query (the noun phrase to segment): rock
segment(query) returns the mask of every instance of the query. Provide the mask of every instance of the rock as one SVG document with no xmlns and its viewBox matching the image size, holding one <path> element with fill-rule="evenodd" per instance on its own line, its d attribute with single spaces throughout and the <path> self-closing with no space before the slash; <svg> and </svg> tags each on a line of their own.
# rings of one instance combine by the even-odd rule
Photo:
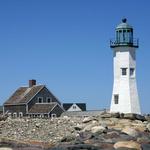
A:
<svg viewBox="0 0 150 150">
<path fill-rule="evenodd" d="M 150 132 L 150 123 L 148 123 L 146 127 L 149 132 Z"/>
<path fill-rule="evenodd" d="M 102 126 L 95 126 L 91 128 L 91 132 L 94 133 L 102 133 L 107 130 Z"/>
<path fill-rule="evenodd" d="M 74 129 L 78 131 L 82 130 L 82 128 L 78 126 L 75 126 Z"/>
<path fill-rule="evenodd" d="M 9 117 L 7 116 L 0 115 L 0 121 L 4 121 Z"/>
<path fill-rule="evenodd" d="M 101 118 L 111 118 L 112 114 L 111 116 L 111 113 L 105 113 L 101 115 Z"/>
<path fill-rule="evenodd" d="M 0 150 L 14 150 L 11 148 L 5 147 L 1 147 Z"/>
<path fill-rule="evenodd" d="M 35 125 L 38 129 L 40 127 L 40 123 L 36 123 Z"/>
<path fill-rule="evenodd" d="M 78 125 L 74 126 L 74 129 L 78 131 L 82 130 L 85 126 L 84 124 L 76 124 Z"/>
<path fill-rule="evenodd" d="M 70 120 L 70 117 L 66 116 L 62 116 L 64 117 L 62 118 L 68 121 Z"/>
<path fill-rule="evenodd" d="M 120 113 L 111 113 L 111 117 L 114 118 L 120 118 Z"/>
<path fill-rule="evenodd" d="M 146 121 L 150 122 L 150 115 L 146 115 L 145 117 Z"/>
<path fill-rule="evenodd" d="M 142 144 L 142 149 L 145 150 L 150 150 L 150 143 L 148 144 Z"/>
<path fill-rule="evenodd" d="M 85 117 L 82 122 L 85 123 L 91 122 L 93 119 L 92 117 Z"/>
<path fill-rule="evenodd" d="M 125 114 L 124 114 L 123 118 L 125 119 L 136 120 L 136 114 L 131 113 L 127 113 Z"/>
<path fill-rule="evenodd" d="M 92 127 L 96 126 L 93 124 L 88 124 L 88 125 L 84 127 L 83 131 L 91 131 Z"/>
<path fill-rule="evenodd" d="M 149 144 L 150 134 L 148 127 L 149 122 L 147 121 L 134 120 L 121 118 L 116 118 L 114 114 L 114 116 L 110 118 L 102 118 L 100 113 L 99 116 L 91 117 L 86 117 L 86 123 L 83 123 L 84 118 L 79 116 L 77 117 L 62 117 L 56 118 L 52 120 L 51 119 L 37 118 L 22 118 L 8 119 L 4 121 L 0 121 L 0 138 L 14 139 L 14 142 L 4 141 L 10 144 L 8 145 L 1 145 L 0 146 L 11 147 L 16 146 L 13 150 L 20 150 L 18 149 L 25 150 L 42 150 L 39 147 L 35 149 L 34 143 L 36 144 L 40 142 L 40 141 L 44 143 L 48 143 L 52 146 L 55 146 L 56 148 L 60 145 L 66 150 L 65 146 L 69 147 L 73 146 L 72 149 L 76 147 L 73 145 L 87 145 L 87 144 L 91 145 L 98 146 L 99 149 L 112 150 L 115 142 L 122 141 L 129 141 L 133 140 L 142 144 Z M 126 132 L 121 132 L 126 126 L 133 130 L 127 129 L 130 131 Z M 49 146 L 44 150 L 52 150 Z M 25 141 L 25 145 L 23 146 L 23 142 L 22 144 L 21 141 Z M 42 144 L 38 144 L 38 146 L 41 146 L 45 148 Z M 31 143 L 33 140 L 37 141 Z M 0 140 L 0 144 L 3 142 Z M 18 140 L 19 142 L 19 148 L 18 146 Z M 136 132 L 138 134 L 136 137 Z M 26 145 L 27 142 L 29 145 Z M 33 145 L 33 148 L 30 146 Z M 28 146 L 28 149 L 25 147 Z"/>
<path fill-rule="evenodd" d="M 32 131 L 33 132 L 35 132 L 37 130 L 33 128 Z"/>
<path fill-rule="evenodd" d="M 76 139 L 75 138 L 75 137 L 70 135 L 69 137 L 69 135 L 64 137 L 61 139 L 61 142 L 70 142 Z"/>
<path fill-rule="evenodd" d="M 133 137 L 137 137 L 139 134 L 136 130 L 130 127 L 125 127 L 122 131 L 122 132 L 127 134 Z"/>
<path fill-rule="evenodd" d="M 135 116 L 137 120 L 144 121 L 146 121 L 145 117 L 141 115 L 137 114 L 135 115 L 137 116 Z"/>
<path fill-rule="evenodd" d="M 118 112 L 116 113 L 104 113 L 100 116 L 103 118 L 120 118 L 120 113 Z"/>
<path fill-rule="evenodd" d="M 142 150 L 141 145 L 138 143 L 134 141 L 118 141 L 120 142 L 116 142 L 114 145 L 115 150 L 116 149 L 123 148 L 128 148 L 138 150 Z"/>
<path fill-rule="evenodd" d="M 99 147 L 88 144 L 77 144 L 73 145 L 60 145 L 57 147 L 55 147 L 49 150 L 82 150 L 80 149 L 87 150 L 100 150 Z"/>
</svg>

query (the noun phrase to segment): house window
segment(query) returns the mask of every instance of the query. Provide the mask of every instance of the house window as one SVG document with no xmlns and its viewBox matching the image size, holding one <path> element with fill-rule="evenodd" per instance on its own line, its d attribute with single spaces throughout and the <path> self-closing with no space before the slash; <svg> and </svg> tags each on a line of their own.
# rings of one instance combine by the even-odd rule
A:
<svg viewBox="0 0 150 150">
<path fill-rule="evenodd" d="M 23 117 L 23 113 L 21 112 L 19 112 L 19 116 L 20 118 Z"/>
<path fill-rule="evenodd" d="M 38 103 L 43 103 L 43 97 L 38 97 Z"/>
<path fill-rule="evenodd" d="M 114 104 L 118 104 L 119 102 L 119 96 L 120 95 L 116 94 L 114 96 Z"/>
<path fill-rule="evenodd" d="M 51 97 L 47 97 L 46 100 L 47 103 L 51 103 L 52 102 L 52 98 Z"/>
<path fill-rule="evenodd" d="M 56 118 L 56 114 L 51 114 L 52 119 L 53 118 Z"/>
<path fill-rule="evenodd" d="M 14 119 L 15 118 L 17 117 L 17 113 L 15 111 L 13 114 Z"/>
<path fill-rule="evenodd" d="M 123 77 L 124 76 L 127 75 L 127 68 L 121 68 L 122 72 Z"/>
<path fill-rule="evenodd" d="M 135 69 L 134 68 L 130 68 L 130 76 L 132 76 L 132 78 L 135 74 Z"/>
<path fill-rule="evenodd" d="M 76 109 L 76 106 L 73 106 L 73 109 Z"/>
</svg>

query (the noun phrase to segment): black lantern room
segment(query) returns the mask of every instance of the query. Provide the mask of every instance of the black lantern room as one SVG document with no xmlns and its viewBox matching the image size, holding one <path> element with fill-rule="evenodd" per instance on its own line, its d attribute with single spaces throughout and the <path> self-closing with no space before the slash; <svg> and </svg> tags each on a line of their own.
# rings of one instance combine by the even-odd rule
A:
<svg viewBox="0 0 150 150">
<path fill-rule="evenodd" d="M 116 35 L 115 39 L 111 40 L 110 43 L 110 47 L 113 47 L 111 48 L 116 47 L 123 46 L 136 47 L 137 49 L 138 45 L 138 40 L 133 38 L 133 30 L 132 26 L 131 26 L 127 23 L 127 19 L 125 17 L 123 20 L 122 18 L 122 23 L 119 24 L 116 28 Z"/>
</svg>

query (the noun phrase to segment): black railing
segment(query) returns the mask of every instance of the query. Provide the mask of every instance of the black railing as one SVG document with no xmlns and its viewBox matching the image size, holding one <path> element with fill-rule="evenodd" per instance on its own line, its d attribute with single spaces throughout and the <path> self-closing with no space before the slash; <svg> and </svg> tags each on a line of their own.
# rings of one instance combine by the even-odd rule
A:
<svg viewBox="0 0 150 150">
<path fill-rule="evenodd" d="M 110 42 L 110 47 L 112 48 L 121 46 L 125 46 L 134 47 L 138 48 L 139 46 L 139 40 L 138 39 L 134 39 L 131 41 L 118 41 L 115 39 L 111 39 Z"/>
</svg>

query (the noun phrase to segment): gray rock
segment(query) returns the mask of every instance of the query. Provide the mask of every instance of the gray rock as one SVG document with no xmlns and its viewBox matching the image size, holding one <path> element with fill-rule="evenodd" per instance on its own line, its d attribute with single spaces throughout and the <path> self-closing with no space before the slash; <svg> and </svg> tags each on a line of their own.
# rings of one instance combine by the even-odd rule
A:
<svg viewBox="0 0 150 150">
<path fill-rule="evenodd" d="M 101 118 L 111 118 L 112 117 L 111 113 L 105 113 L 101 115 Z"/>
<path fill-rule="evenodd" d="M 150 133 L 150 123 L 148 123 L 146 127 Z"/>
<path fill-rule="evenodd" d="M 85 126 L 83 130 L 84 131 L 91 131 L 92 127 L 96 126 L 93 124 L 89 124 Z"/>
<path fill-rule="evenodd" d="M 120 118 L 120 113 L 118 112 L 116 113 L 105 113 L 101 114 L 101 117 L 104 118 Z"/>
<path fill-rule="evenodd" d="M 82 122 L 85 123 L 91 122 L 93 119 L 92 117 L 85 117 Z"/>
<path fill-rule="evenodd" d="M 145 118 L 149 123 L 150 121 L 150 115 L 146 115 Z"/>
<path fill-rule="evenodd" d="M 115 149 L 122 148 L 128 148 L 138 150 L 142 150 L 141 145 L 138 143 L 134 141 L 120 141 L 116 143 L 115 142 L 114 147 Z"/>
<path fill-rule="evenodd" d="M 136 120 L 136 114 L 131 113 L 127 113 L 125 114 L 124 114 L 123 118 L 125 119 Z"/>
<path fill-rule="evenodd" d="M 94 133 L 102 133 L 107 130 L 102 126 L 95 126 L 91 128 L 91 132 Z"/>
<path fill-rule="evenodd" d="M 142 150 L 150 150 L 150 143 L 148 144 L 142 144 Z"/>
<path fill-rule="evenodd" d="M 141 115 L 137 114 L 135 115 L 137 116 L 135 116 L 137 120 L 144 121 L 146 121 L 145 117 Z"/>
<path fill-rule="evenodd" d="M 111 117 L 116 118 L 120 118 L 120 113 L 111 113 Z"/>
<path fill-rule="evenodd" d="M 79 149 L 88 150 L 100 150 L 100 148 L 99 147 L 88 144 L 76 144 L 78 145 L 74 144 L 76 145 L 61 145 L 57 147 L 51 148 L 53 149 L 47 149 L 50 150 L 81 150 Z"/>
<path fill-rule="evenodd" d="M 75 137 L 70 135 L 69 137 L 69 135 L 64 137 L 61 139 L 61 142 L 70 142 L 76 139 L 75 138 Z"/>
<path fill-rule="evenodd" d="M 125 127 L 122 131 L 122 132 L 127 134 L 133 137 L 137 137 L 139 134 L 136 130 L 130 127 Z"/>
<path fill-rule="evenodd" d="M 14 150 L 12 148 L 6 147 L 0 147 L 0 150 Z"/>
</svg>

